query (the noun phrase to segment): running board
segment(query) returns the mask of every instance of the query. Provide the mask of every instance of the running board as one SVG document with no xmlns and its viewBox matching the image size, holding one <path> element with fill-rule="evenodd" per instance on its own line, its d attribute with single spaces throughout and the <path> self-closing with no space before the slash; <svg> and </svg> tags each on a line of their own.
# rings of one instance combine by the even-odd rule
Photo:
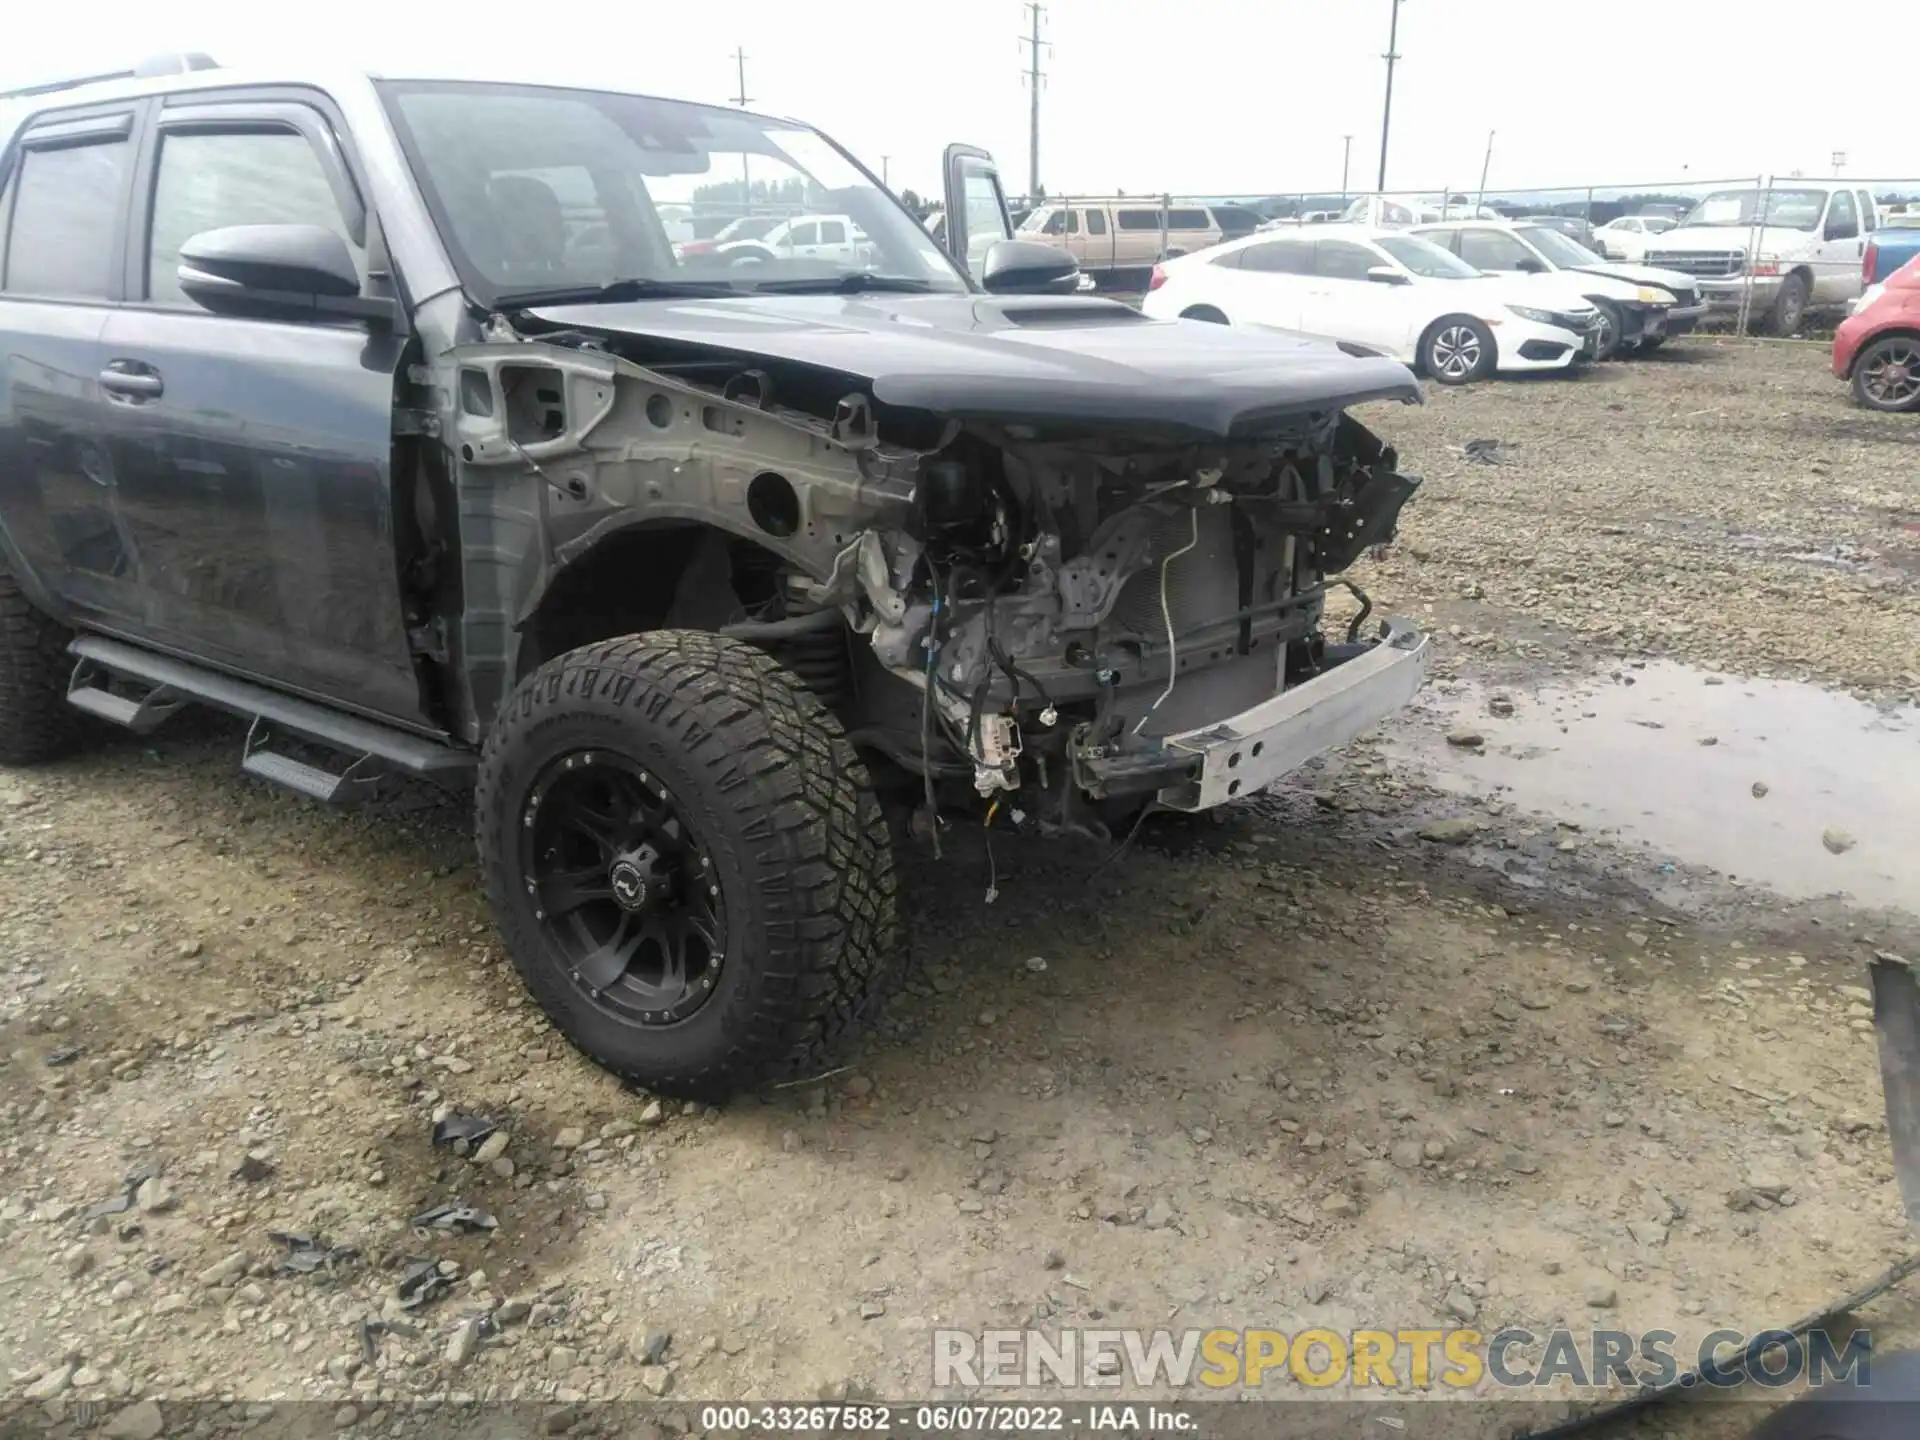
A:
<svg viewBox="0 0 1920 1440">
<path fill-rule="evenodd" d="M 466 779 L 477 759 L 469 752 L 123 642 L 83 634 L 68 646 L 77 661 L 67 697 L 72 705 L 98 717 L 146 734 L 187 703 L 204 704 L 250 721 L 241 770 L 330 804 L 351 803 L 371 792 L 373 781 L 383 774 L 397 772 L 446 784 Z M 290 741 L 302 749 L 335 752 L 348 762 L 336 770 L 315 763 L 312 756 L 290 754 L 275 741 Z M 115 682 L 124 690 L 143 690 L 137 698 L 108 687 Z"/>
</svg>

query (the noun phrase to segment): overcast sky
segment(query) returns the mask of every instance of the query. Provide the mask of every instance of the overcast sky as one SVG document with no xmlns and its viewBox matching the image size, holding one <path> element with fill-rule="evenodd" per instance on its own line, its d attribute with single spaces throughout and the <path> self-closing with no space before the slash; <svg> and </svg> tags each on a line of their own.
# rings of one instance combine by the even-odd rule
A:
<svg viewBox="0 0 1920 1440">
<path fill-rule="evenodd" d="M 147 53 L 201 49 L 228 66 L 312 63 L 406 73 L 508 75 L 723 102 L 737 94 L 733 48 L 744 44 L 752 108 L 807 120 L 832 134 L 900 188 L 937 189 L 939 149 L 956 138 L 992 149 L 1014 194 L 1028 184 L 1024 10 L 1018 0 L 599 0 L 458 6 L 431 0 L 324 0 L 314 5 L 197 0 L 47 4 L 15 0 L 0 61 L 0 88 L 129 63 Z M 1489 187 L 1718 179 L 1769 171 L 1827 176 L 1836 150 L 1857 177 L 1920 177 L 1920 132 L 1906 122 L 1920 22 L 1907 0 L 1831 8 L 1834 23 L 1807 24 L 1808 10 L 1773 0 L 1403 0 L 1388 187 L 1473 189 L 1490 129 L 1496 130 Z M 1369 188 L 1377 172 L 1388 0 L 1051 0 L 1044 19 L 1041 180 L 1049 191 L 1227 194 L 1341 187 L 1343 135 L 1352 134 L 1351 189 Z"/>
</svg>

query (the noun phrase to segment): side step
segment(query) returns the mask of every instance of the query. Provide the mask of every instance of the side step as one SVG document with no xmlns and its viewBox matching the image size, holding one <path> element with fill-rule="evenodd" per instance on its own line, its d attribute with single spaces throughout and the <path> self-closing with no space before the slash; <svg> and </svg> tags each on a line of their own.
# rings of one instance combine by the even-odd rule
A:
<svg viewBox="0 0 1920 1440">
<path fill-rule="evenodd" d="M 394 771 L 448 785 L 465 780 L 476 766 L 477 756 L 464 750 L 132 645 L 98 636 L 82 634 L 68 646 L 77 661 L 67 699 L 79 709 L 144 735 L 187 703 L 201 703 L 251 721 L 242 762 L 243 771 L 328 803 L 350 803 L 370 792 L 377 777 Z M 288 753 L 285 741 L 304 752 L 318 750 L 336 753 L 350 762 L 336 770 L 315 763 L 312 755 Z M 136 698 L 120 691 L 142 691 Z"/>
</svg>

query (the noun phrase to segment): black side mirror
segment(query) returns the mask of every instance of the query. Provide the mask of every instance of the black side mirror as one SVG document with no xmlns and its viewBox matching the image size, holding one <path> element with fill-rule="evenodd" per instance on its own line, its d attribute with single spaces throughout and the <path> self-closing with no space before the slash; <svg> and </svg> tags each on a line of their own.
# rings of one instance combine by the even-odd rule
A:
<svg viewBox="0 0 1920 1440">
<path fill-rule="evenodd" d="M 1400 285 L 1409 283 L 1408 278 L 1398 270 L 1390 266 L 1380 265 L 1368 268 L 1366 279 L 1371 282 L 1392 285 Z"/>
<path fill-rule="evenodd" d="M 998 294 L 1073 294 L 1079 288 L 1080 270 L 1076 259 L 1063 249 L 1033 241 L 1007 238 L 996 243 L 986 252 L 982 277 L 983 286 L 988 292 Z"/>
<path fill-rule="evenodd" d="M 214 313 L 288 317 L 322 314 L 392 319 L 397 308 L 393 301 L 363 298 L 360 278 L 344 240 L 332 231 L 311 224 L 274 224 L 227 227 L 198 233 L 182 245 L 178 278 L 183 293 Z"/>
<path fill-rule="evenodd" d="M 1845 220 L 1830 221 L 1825 228 L 1824 238 L 1830 241 L 1857 238 L 1859 232 L 1857 224 Z"/>
<path fill-rule="evenodd" d="M 1519 272 L 1533 274 L 1546 273 L 1547 267 L 1543 262 L 1532 256 L 1521 257 L 1514 266 Z"/>
</svg>

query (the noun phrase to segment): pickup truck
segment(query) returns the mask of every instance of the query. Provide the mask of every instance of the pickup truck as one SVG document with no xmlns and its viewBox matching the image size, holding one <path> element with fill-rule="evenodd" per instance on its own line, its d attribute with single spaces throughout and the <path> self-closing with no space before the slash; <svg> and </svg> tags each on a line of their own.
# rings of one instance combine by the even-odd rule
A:
<svg viewBox="0 0 1920 1440">
<path fill-rule="evenodd" d="M 1869 239 L 1862 262 L 1862 285 L 1869 287 L 1882 283 L 1920 253 L 1920 221 L 1911 228 L 1882 228 Z"/>
<path fill-rule="evenodd" d="M 1862 291 L 1861 263 L 1879 222 L 1875 199 L 1866 188 L 1796 179 L 1776 184 L 1716 191 L 1702 198 L 1681 224 L 1649 245 L 1644 263 L 1694 276 L 1713 311 L 1732 316 L 1744 308 L 1753 324 L 1779 336 L 1796 333 L 1809 310 L 1845 310 Z"/>
<path fill-rule="evenodd" d="M 991 824 L 1101 840 L 1156 806 L 1198 812 L 1253 793 L 1406 704 L 1423 679 L 1429 640 L 1399 620 L 1325 633 L 1328 592 L 1394 525 L 1418 483 L 1350 407 L 1420 396 L 1406 366 L 1301 337 L 1153 320 L 1118 302 L 1072 294 L 1081 272 L 1065 251 L 1013 236 L 999 173 L 986 152 L 956 144 L 944 156 L 949 254 L 845 149 L 798 121 L 626 93 L 524 84 L 179 68 L 16 95 L 0 136 L 0 722 L 0 766 L 57 757 L 105 721 L 146 733 L 196 703 L 242 717 L 241 770 L 321 801 L 351 802 L 394 774 L 473 791 L 480 870 L 506 955 L 563 1034 L 601 1065 L 651 1090 L 702 1098 L 824 1068 L 897 981 L 901 944 L 889 801 L 956 864 L 984 864 Z M 860 227 L 858 257 L 673 245 L 658 210 L 741 174 Z"/>
</svg>

